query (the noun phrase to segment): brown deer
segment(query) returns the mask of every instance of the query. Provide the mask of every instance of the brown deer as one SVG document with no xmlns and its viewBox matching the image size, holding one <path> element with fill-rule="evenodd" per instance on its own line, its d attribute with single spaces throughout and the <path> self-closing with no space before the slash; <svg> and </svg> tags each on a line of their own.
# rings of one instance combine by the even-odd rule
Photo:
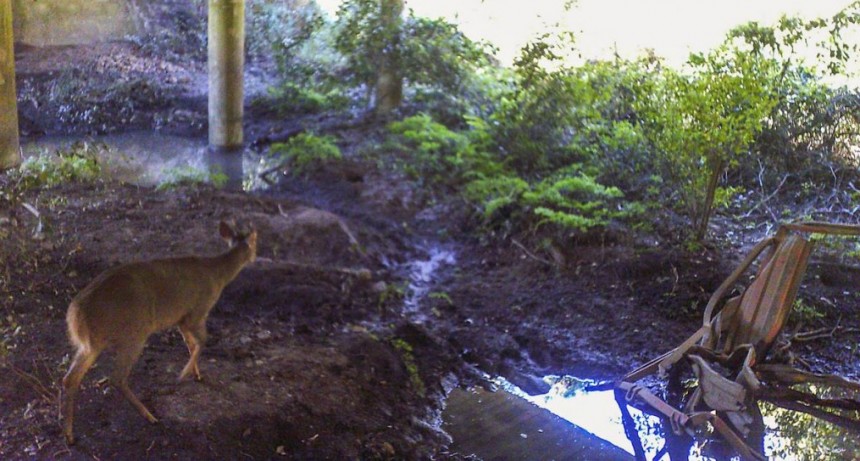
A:
<svg viewBox="0 0 860 461">
<path fill-rule="evenodd" d="M 190 358 L 179 376 L 180 381 L 193 374 L 197 381 L 201 379 L 198 361 L 206 336 L 206 320 L 211 309 L 219 298 L 224 287 L 236 277 L 243 267 L 256 258 L 257 242 L 256 230 L 238 233 L 235 226 L 220 221 L 220 236 L 229 242 L 230 250 L 215 257 L 190 256 L 129 263 L 108 270 L 100 274 L 71 301 L 67 314 L 68 335 L 77 353 L 63 381 L 64 395 L 61 408 L 65 439 L 73 445 L 74 402 L 84 376 L 102 351 L 110 349 L 116 352 L 116 358 L 110 381 L 136 409 L 151 423 L 158 421 L 128 387 L 128 377 L 150 334 L 177 325 L 190 353 Z"/>
</svg>

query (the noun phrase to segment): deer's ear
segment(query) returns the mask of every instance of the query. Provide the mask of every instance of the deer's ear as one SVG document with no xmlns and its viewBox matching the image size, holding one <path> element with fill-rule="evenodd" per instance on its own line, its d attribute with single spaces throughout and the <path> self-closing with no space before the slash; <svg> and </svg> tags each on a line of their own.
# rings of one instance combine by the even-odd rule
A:
<svg viewBox="0 0 860 461">
<path fill-rule="evenodd" d="M 222 220 L 219 224 L 219 232 L 221 237 L 226 240 L 230 240 L 236 237 L 236 233 L 232 225 Z"/>
</svg>

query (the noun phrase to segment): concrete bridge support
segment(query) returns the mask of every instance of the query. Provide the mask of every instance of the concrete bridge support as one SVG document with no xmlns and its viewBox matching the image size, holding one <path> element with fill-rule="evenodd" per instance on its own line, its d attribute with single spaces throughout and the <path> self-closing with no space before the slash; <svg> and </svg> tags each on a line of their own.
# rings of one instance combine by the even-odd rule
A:
<svg viewBox="0 0 860 461">
<path fill-rule="evenodd" d="M 0 171 L 18 165 L 20 161 L 18 116 L 17 111 L 17 99 L 15 79 L 15 65 L 13 36 L 12 0 L 0 0 Z"/>
<path fill-rule="evenodd" d="M 209 140 L 210 148 L 221 151 L 239 149 L 243 144 L 243 93 L 245 0 L 208 0 L 208 61 L 209 83 Z"/>
</svg>

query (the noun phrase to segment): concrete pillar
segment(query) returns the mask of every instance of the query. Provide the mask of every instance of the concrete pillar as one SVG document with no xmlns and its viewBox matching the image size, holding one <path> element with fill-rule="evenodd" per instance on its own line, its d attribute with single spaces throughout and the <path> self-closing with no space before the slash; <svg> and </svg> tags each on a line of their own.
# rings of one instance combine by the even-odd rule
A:
<svg viewBox="0 0 860 461">
<path fill-rule="evenodd" d="M 17 105 L 17 93 L 16 95 L 13 35 L 12 0 L 0 0 L 0 171 L 18 165 L 21 160 L 20 156 Z"/>
<path fill-rule="evenodd" d="M 208 0 L 208 62 L 209 84 L 209 143 L 211 148 L 221 150 L 230 150 L 240 148 L 243 143 L 243 87 L 245 0 Z"/>
</svg>

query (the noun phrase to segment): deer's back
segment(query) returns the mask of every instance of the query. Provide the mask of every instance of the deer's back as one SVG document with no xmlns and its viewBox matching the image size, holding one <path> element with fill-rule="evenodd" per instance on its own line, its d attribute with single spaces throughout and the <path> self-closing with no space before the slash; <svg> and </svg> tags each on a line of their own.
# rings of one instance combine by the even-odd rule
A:
<svg viewBox="0 0 860 461">
<path fill-rule="evenodd" d="M 72 301 L 68 318 L 74 320 L 76 324 L 83 324 L 92 340 L 109 344 L 130 339 L 144 338 L 155 331 L 174 325 L 184 317 L 208 310 L 220 295 L 222 287 L 212 269 L 212 264 L 204 258 L 184 257 L 131 263 L 112 268 L 102 273 L 81 291 Z M 70 321 L 70 329 L 77 328 Z"/>
</svg>

